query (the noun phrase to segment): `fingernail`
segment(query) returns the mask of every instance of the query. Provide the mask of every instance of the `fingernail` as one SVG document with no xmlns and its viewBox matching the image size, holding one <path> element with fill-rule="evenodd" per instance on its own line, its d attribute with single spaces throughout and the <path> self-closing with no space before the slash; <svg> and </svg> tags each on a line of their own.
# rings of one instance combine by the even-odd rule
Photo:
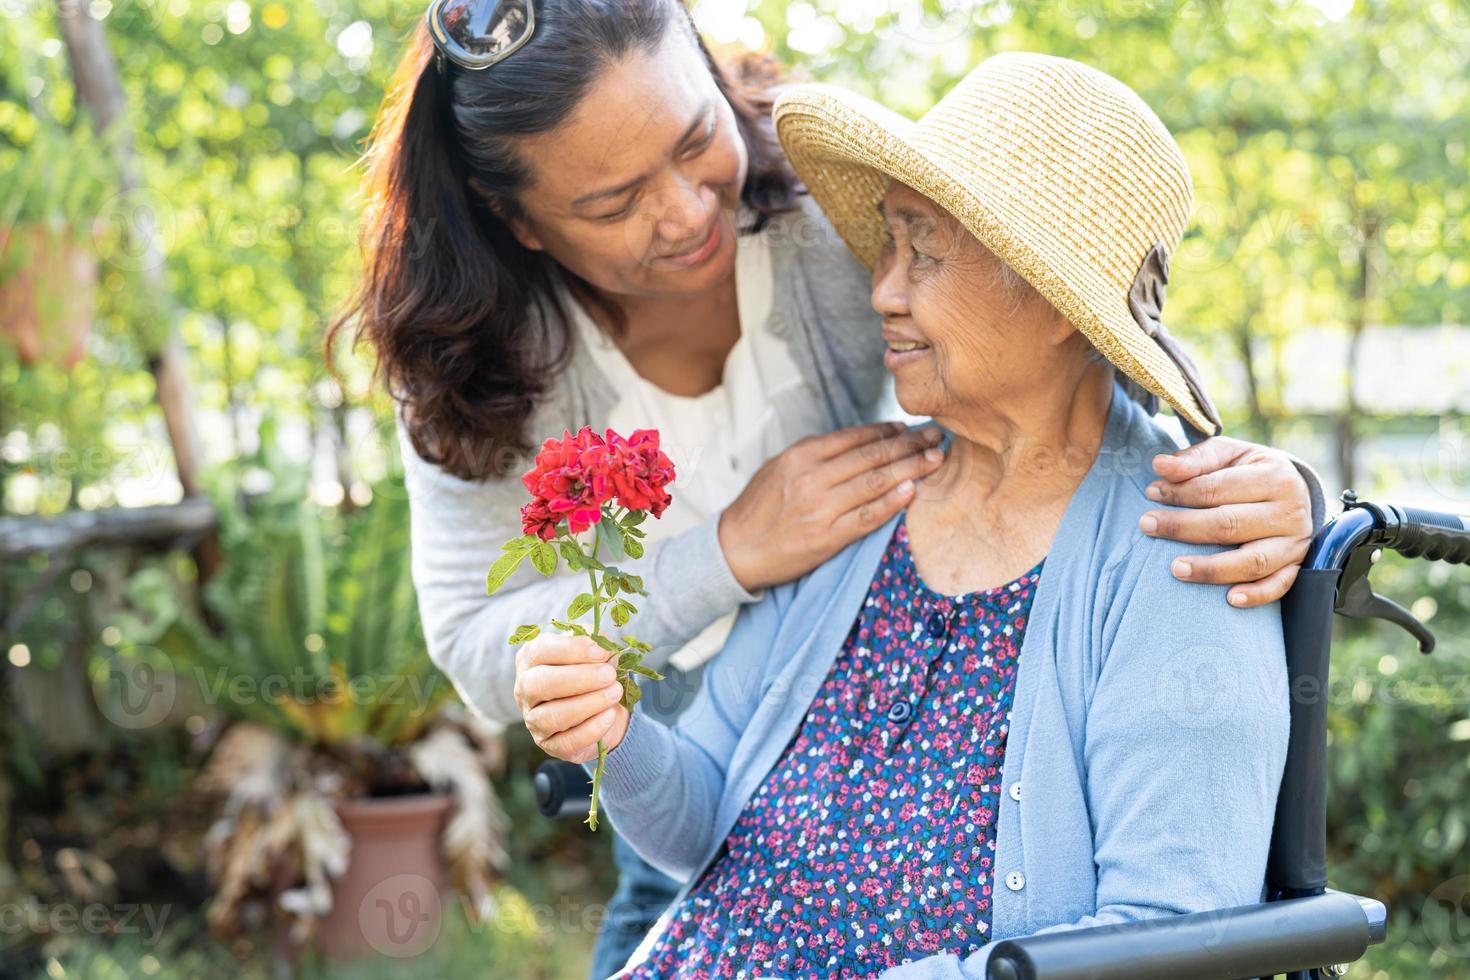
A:
<svg viewBox="0 0 1470 980">
<path fill-rule="evenodd" d="M 1171 564 L 1171 569 L 1174 575 L 1178 578 L 1184 579 L 1190 577 L 1192 573 L 1192 569 L 1189 563 L 1181 559 L 1177 559 Z"/>
<path fill-rule="evenodd" d="M 914 482 L 911 480 L 905 480 L 897 487 L 898 491 L 901 496 L 907 496 L 913 492 L 914 488 Z"/>
<path fill-rule="evenodd" d="M 1158 523 L 1156 518 L 1151 515 L 1144 514 L 1140 519 L 1139 525 L 1143 533 L 1151 535 L 1156 533 L 1158 529 Z"/>
<path fill-rule="evenodd" d="M 897 421 L 892 421 L 887 423 L 888 431 L 894 434 L 899 434 L 906 431 L 907 427 L 904 423 Z"/>
<path fill-rule="evenodd" d="M 1234 592 L 1229 595 L 1229 601 L 1232 605 L 1239 606 L 1244 606 L 1247 601 L 1247 597 L 1244 593 Z"/>
<path fill-rule="evenodd" d="M 616 669 L 610 664 L 604 664 L 597 670 L 597 679 L 605 684 L 616 682 Z"/>
<path fill-rule="evenodd" d="M 1145 492 L 1147 498 L 1156 501 L 1162 501 L 1162 494 L 1161 485 L 1154 483 L 1147 486 Z"/>
<path fill-rule="evenodd" d="M 943 439 L 943 433 L 936 427 L 931 426 L 924 430 L 924 439 L 932 445 L 936 445 Z"/>
<path fill-rule="evenodd" d="M 924 456 L 926 460 L 932 463 L 936 463 L 940 462 L 944 459 L 944 455 L 942 451 L 936 448 L 930 448 L 924 451 Z"/>
<path fill-rule="evenodd" d="M 613 684 L 603 690 L 603 693 L 606 700 L 615 702 L 620 700 L 624 694 L 621 684 Z"/>
</svg>

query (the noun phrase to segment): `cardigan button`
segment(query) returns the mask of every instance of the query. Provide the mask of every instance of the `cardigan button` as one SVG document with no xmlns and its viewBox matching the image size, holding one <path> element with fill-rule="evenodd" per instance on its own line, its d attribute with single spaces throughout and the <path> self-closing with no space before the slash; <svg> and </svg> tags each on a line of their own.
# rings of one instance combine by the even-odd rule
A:
<svg viewBox="0 0 1470 980">
<path fill-rule="evenodd" d="M 928 617 L 926 623 L 926 630 L 930 638 L 937 639 L 941 638 L 947 633 L 947 623 L 945 618 L 941 613 L 935 612 Z"/>
<path fill-rule="evenodd" d="M 896 723 L 901 723 L 907 720 L 910 716 L 912 709 L 910 703 L 906 701 L 897 701 L 888 709 L 887 716 L 890 721 Z"/>
<path fill-rule="evenodd" d="M 1021 797 L 1021 785 L 1018 781 L 1012 783 L 1009 788 L 1009 795 L 1014 800 L 1019 801 Z"/>
<path fill-rule="evenodd" d="M 1008 888 L 1013 891 L 1019 891 L 1024 887 L 1025 881 L 1024 875 L 1018 871 L 1012 871 L 1006 875 L 1005 882 Z"/>
</svg>

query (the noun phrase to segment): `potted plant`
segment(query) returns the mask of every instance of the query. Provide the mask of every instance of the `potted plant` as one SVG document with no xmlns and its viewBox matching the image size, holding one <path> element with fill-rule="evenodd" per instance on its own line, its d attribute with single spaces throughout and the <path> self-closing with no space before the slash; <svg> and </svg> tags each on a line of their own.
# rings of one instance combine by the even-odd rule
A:
<svg viewBox="0 0 1470 980">
<path fill-rule="evenodd" d="M 488 906 L 490 875 L 507 859 L 502 843 L 506 821 L 488 777 L 500 760 L 499 735 L 458 707 L 449 681 L 433 667 L 425 650 L 410 576 L 407 505 L 400 485 L 380 487 L 371 504 L 339 522 L 306 503 L 305 477 L 276 469 L 275 487 L 243 507 L 220 506 L 223 565 L 203 590 L 203 607 L 218 626 L 214 631 L 178 601 L 179 583 L 158 569 L 138 572 L 127 587 L 134 614 L 125 632 L 172 662 L 176 675 L 195 680 L 206 702 L 217 705 L 223 728 L 196 788 L 203 799 L 222 801 L 222 810 L 204 842 L 215 894 L 207 916 L 220 936 L 274 923 L 279 948 L 291 955 L 309 940 L 328 957 L 342 958 L 371 948 L 397 956 L 415 955 L 437 935 L 441 898 L 452 883 L 468 894 L 475 915 Z"/>
<path fill-rule="evenodd" d="M 47 359 L 69 369 L 82 359 L 96 309 L 98 262 L 94 242 L 101 229 L 98 214 L 117 180 L 113 135 L 96 135 L 82 114 L 70 129 L 42 116 L 30 116 L 29 140 L 0 151 L 0 288 L 0 327 L 26 365 Z"/>
</svg>

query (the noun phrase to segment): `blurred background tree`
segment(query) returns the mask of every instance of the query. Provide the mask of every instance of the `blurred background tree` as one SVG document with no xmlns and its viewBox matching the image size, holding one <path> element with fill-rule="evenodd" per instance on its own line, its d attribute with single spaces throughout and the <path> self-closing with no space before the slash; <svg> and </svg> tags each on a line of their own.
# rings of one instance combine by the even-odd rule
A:
<svg viewBox="0 0 1470 980">
<path fill-rule="evenodd" d="M 1084 60 L 1129 82 L 1158 112 L 1188 154 L 1196 184 L 1195 220 L 1170 276 L 1171 328 L 1194 346 L 1231 431 L 1299 451 L 1336 487 L 1447 510 L 1470 510 L 1470 140 L 1470 9 L 1463 0 L 807 0 L 700 0 L 695 15 L 714 46 L 767 49 L 802 77 L 839 83 L 917 116 L 987 54 L 1029 49 Z M 332 513 L 362 508 L 395 489 L 390 405 L 367 387 L 367 363 L 344 359 L 345 393 L 320 357 L 320 330 L 356 274 L 357 157 L 420 2 L 92 0 L 121 74 L 140 186 L 120 192 L 109 147 L 81 112 L 54 4 L 0 0 L 0 232 L 41 224 L 68 229 L 97 256 L 95 310 L 76 355 L 25 351 L 8 329 L 0 342 L 0 520 L 174 504 L 183 493 L 155 388 L 156 365 L 172 329 L 181 337 L 204 468 L 232 490 L 214 501 L 227 509 L 271 491 L 276 477 L 260 464 L 263 440 L 307 469 L 302 501 Z M 106 855 L 117 901 L 187 903 L 203 894 L 197 823 L 180 804 L 215 724 L 208 710 L 142 731 L 121 730 L 98 705 L 97 666 L 130 655 L 122 624 L 127 582 L 162 561 L 188 590 L 192 564 L 176 553 L 198 533 L 123 549 L 90 546 L 0 555 L 0 624 L 7 764 L 0 771 L 0 903 L 17 894 L 67 895 L 64 852 Z M 1372 627 L 1346 631 L 1336 667 L 1332 842 L 1337 884 L 1383 896 L 1395 909 L 1389 945 L 1354 967 L 1354 976 L 1470 975 L 1425 911 L 1437 886 L 1464 874 L 1470 764 L 1470 585 L 1440 569 L 1388 564 L 1381 589 L 1407 602 L 1440 633 L 1440 650 L 1421 660 L 1401 635 Z M 602 901 L 608 882 L 602 844 L 532 818 L 525 775 L 537 754 L 516 743 L 500 791 L 515 819 L 504 904 Z M 454 932 L 470 970 L 490 948 L 547 976 L 579 976 L 592 930 L 531 915 L 514 930 Z M 73 935 L 0 935 L 0 962 L 52 962 L 73 974 L 170 970 L 167 955 L 107 953 Z M 175 929 L 170 946 L 180 975 L 197 975 L 202 940 Z M 0 244 L 0 291 L 27 259 L 16 247 Z M 127 232 L 151 226 L 148 251 Z M 135 850 L 96 844 L 137 839 Z"/>
</svg>

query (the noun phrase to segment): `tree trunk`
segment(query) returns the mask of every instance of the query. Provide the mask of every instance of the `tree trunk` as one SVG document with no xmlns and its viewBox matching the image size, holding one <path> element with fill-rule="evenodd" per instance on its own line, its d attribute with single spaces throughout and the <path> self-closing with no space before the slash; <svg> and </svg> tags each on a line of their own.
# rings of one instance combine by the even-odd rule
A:
<svg viewBox="0 0 1470 980">
<path fill-rule="evenodd" d="M 1361 240 L 1356 281 L 1354 285 L 1354 309 L 1350 324 L 1345 370 L 1345 395 L 1343 408 L 1337 422 L 1336 433 L 1338 462 L 1343 488 L 1357 488 L 1356 455 L 1359 441 L 1356 424 L 1360 411 L 1356 398 L 1356 378 L 1358 373 L 1362 339 L 1367 327 L 1372 284 L 1372 251 L 1378 231 L 1378 219 L 1369 213 L 1360 217 L 1359 228 Z"/>
<path fill-rule="evenodd" d="M 133 254 L 143 255 L 141 274 L 149 294 L 159 299 L 160 310 L 170 323 L 164 343 L 148 360 L 155 381 L 156 393 L 175 459 L 178 478 L 185 497 L 199 495 L 200 443 L 192 414 L 186 356 L 174 322 L 174 311 L 165 291 L 163 256 L 158 247 L 153 210 L 139 206 L 130 217 L 129 234 L 135 238 Z M 86 4 L 71 0 L 58 0 L 58 25 L 66 45 L 79 104 L 89 109 L 98 132 L 125 117 L 126 99 L 118 69 L 101 23 L 92 17 Z M 142 183 L 131 134 L 127 132 L 119 142 L 119 187 L 123 193 L 140 190 Z M 218 565 L 218 544 L 212 537 L 202 540 L 195 554 L 203 581 Z"/>
</svg>

